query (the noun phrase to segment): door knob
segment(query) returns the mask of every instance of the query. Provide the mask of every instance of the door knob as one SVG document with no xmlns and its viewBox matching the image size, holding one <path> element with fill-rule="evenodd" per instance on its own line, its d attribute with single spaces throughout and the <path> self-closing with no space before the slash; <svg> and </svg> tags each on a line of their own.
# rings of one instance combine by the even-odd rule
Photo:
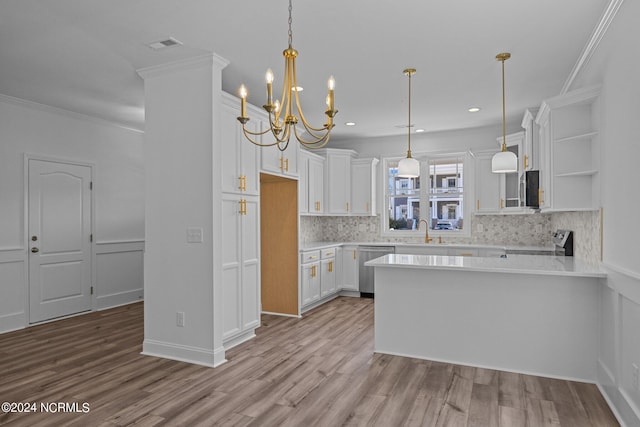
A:
<svg viewBox="0 0 640 427">
<path fill-rule="evenodd" d="M 37 247 L 33 247 L 31 250 L 32 253 L 36 253 L 40 251 L 39 250 Z"/>
</svg>

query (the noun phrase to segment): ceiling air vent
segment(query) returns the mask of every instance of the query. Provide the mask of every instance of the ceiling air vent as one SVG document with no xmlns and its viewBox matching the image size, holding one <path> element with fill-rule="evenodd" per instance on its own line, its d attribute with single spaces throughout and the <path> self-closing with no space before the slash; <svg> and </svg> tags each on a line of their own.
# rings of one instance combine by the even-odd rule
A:
<svg viewBox="0 0 640 427">
<path fill-rule="evenodd" d="M 162 40 L 158 41 L 147 44 L 148 47 L 155 50 L 159 50 L 171 47 L 181 46 L 182 44 L 183 43 L 177 40 L 172 37 L 169 38 L 164 40 Z"/>
</svg>

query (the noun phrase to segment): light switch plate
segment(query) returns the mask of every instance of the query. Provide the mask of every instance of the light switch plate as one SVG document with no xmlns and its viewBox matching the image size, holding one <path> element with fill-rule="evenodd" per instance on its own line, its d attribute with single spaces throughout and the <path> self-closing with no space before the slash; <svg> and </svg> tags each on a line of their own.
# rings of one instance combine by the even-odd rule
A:
<svg viewBox="0 0 640 427">
<path fill-rule="evenodd" d="M 199 227 L 188 227 L 187 230 L 187 243 L 203 243 L 203 229 Z"/>
</svg>

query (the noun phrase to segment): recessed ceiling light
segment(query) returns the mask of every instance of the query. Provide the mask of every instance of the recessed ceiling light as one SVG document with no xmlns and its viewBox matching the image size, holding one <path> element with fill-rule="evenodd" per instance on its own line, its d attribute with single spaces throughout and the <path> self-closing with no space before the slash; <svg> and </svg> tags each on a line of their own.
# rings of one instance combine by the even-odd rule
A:
<svg viewBox="0 0 640 427">
<path fill-rule="evenodd" d="M 481 109 L 478 107 L 471 107 L 467 110 L 472 113 L 479 112 Z"/>
<path fill-rule="evenodd" d="M 420 133 L 425 132 L 425 129 L 420 128 L 415 130 L 416 133 Z"/>
<path fill-rule="evenodd" d="M 357 124 L 354 122 L 346 122 L 345 125 L 348 126 L 354 126 Z"/>
<path fill-rule="evenodd" d="M 183 43 L 172 37 L 170 37 L 167 39 L 158 41 L 150 43 L 147 44 L 148 47 L 154 50 L 159 50 L 171 47 L 181 46 Z"/>
</svg>

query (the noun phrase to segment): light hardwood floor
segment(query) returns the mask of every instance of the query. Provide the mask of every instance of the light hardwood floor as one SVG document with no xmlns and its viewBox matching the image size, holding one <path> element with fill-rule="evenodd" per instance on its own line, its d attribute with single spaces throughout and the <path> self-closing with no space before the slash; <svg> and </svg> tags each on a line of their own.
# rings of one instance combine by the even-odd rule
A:
<svg viewBox="0 0 640 427">
<path fill-rule="evenodd" d="M 0 425 L 19 426 L 114 426 L 118 425 L 235 426 L 354 426 L 358 425 L 395 426 L 618 426 L 615 418 L 594 385 L 414 359 L 373 354 L 373 302 L 369 299 L 340 297 L 298 319 L 264 315 L 256 338 L 227 352 L 228 363 L 214 369 L 174 361 L 140 355 L 143 332 L 143 307 L 141 303 L 77 317 L 0 335 L 0 402 L 86 402 L 91 406 L 88 413 L 38 413 L 16 414 L 0 413 Z"/>
</svg>

